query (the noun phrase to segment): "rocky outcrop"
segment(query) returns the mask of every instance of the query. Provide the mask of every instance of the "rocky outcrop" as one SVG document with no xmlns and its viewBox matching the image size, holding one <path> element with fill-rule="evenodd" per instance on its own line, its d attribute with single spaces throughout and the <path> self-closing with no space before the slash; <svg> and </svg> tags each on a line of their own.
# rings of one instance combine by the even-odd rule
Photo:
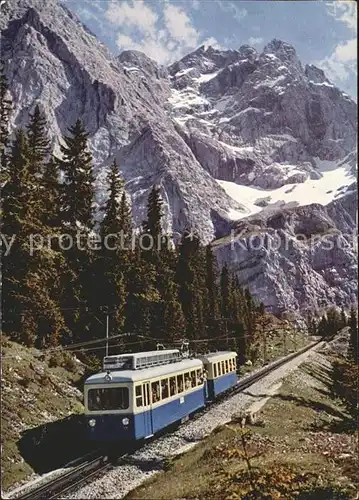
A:
<svg viewBox="0 0 359 500">
<path fill-rule="evenodd" d="M 352 192 L 325 207 L 318 205 L 310 205 L 280 212 L 266 217 L 258 215 L 241 221 L 233 228 L 231 235 L 217 241 L 214 247 L 220 265 L 226 263 L 238 277 L 241 284 L 249 289 L 271 312 L 279 314 L 289 309 L 300 311 L 306 310 L 319 311 L 333 303 L 347 306 L 357 301 L 357 237 L 356 216 L 357 194 Z"/>
</svg>

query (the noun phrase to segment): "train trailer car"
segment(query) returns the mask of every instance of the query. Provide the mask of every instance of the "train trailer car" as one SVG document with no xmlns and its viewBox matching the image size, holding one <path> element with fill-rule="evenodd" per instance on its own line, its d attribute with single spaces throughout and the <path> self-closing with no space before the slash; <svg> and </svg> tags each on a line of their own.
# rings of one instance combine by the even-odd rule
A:
<svg viewBox="0 0 359 500">
<path fill-rule="evenodd" d="M 99 442 L 134 441 L 147 438 L 171 424 L 183 419 L 206 404 L 203 371 L 203 362 L 199 359 L 187 359 L 164 365 L 138 369 L 124 369 L 102 372 L 91 376 L 85 382 L 84 392 L 86 425 L 88 439 Z"/>
<path fill-rule="evenodd" d="M 209 354 L 198 357 L 203 361 L 204 367 L 207 373 L 207 397 L 209 401 L 213 401 L 218 395 L 236 385 L 238 380 L 236 372 L 237 367 L 236 362 L 237 353 L 232 351 L 218 352 Z"/>
</svg>

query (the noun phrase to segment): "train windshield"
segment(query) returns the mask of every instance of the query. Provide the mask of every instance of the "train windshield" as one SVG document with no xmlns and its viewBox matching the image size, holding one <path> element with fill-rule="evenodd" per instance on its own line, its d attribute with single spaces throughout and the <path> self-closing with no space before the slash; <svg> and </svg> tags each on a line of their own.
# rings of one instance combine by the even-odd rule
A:
<svg viewBox="0 0 359 500">
<path fill-rule="evenodd" d="M 112 388 L 90 389 L 88 392 L 88 407 L 89 411 L 110 410 L 123 410 L 128 409 L 129 405 L 129 389 L 126 387 L 115 387 L 117 388 Z"/>
</svg>

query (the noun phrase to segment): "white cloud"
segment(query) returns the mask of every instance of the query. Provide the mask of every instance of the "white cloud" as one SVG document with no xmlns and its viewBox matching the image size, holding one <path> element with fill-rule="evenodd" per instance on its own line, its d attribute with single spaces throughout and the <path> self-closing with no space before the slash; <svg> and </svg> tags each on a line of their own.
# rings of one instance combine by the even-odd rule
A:
<svg viewBox="0 0 359 500">
<path fill-rule="evenodd" d="M 144 3 L 144 0 L 136 0 L 131 3 L 127 2 L 118 3 L 113 1 L 110 3 L 107 9 L 106 14 L 107 19 L 113 24 L 131 26 L 139 29 L 145 33 L 153 33 L 158 20 L 158 16 L 149 6 Z"/>
<path fill-rule="evenodd" d="M 206 38 L 202 43 L 201 41 L 201 45 L 203 45 L 207 48 L 211 46 L 212 47 L 215 49 L 220 50 L 224 50 L 225 48 L 218 42 L 216 38 L 212 37 L 208 37 L 210 38 Z"/>
<path fill-rule="evenodd" d="M 346 82 L 350 78 L 356 75 L 357 45 L 357 38 L 352 35 L 349 39 L 344 40 L 335 46 L 331 54 L 322 60 L 314 63 L 318 66 L 321 67 L 332 81 L 340 83 Z M 344 23 L 353 34 L 356 34 L 356 28 L 357 6 L 355 1 L 336 1 L 334 2 L 326 3 L 328 14 L 333 17 L 339 22 Z"/>
<path fill-rule="evenodd" d="M 164 10 L 164 16 L 166 27 L 171 36 L 175 39 L 181 41 L 184 45 L 189 47 L 193 47 L 197 45 L 199 36 L 199 32 L 194 28 L 190 19 L 184 10 L 178 7 L 168 3 L 166 3 Z"/>
<path fill-rule="evenodd" d="M 335 49 L 334 55 L 338 60 L 343 61 L 349 61 L 356 60 L 357 58 L 357 41 L 354 37 L 354 39 L 349 40 L 341 44 L 338 44 L 336 48 Z"/>
<path fill-rule="evenodd" d="M 199 10 L 200 6 L 200 1 L 198 0 L 192 0 L 192 3 L 191 4 L 193 9 L 195 10 Z"/>
<path fill-rule="evenodd" d="M 346 1 L 343 0 L 339 1 L 334 1 L 326 3 L 327 9 L 329 14 L 337 20 L 342 22 L 346 24 L 348 28 L 354 32 L 358 31 L 357 30 L 357 5 L 356 1 Z"/>
<path fill-rule="evenodd" d="M 161 64 L 167 64 L 182 57 L 186 53 L 199 46 L 201 34 L 194 26 L 190 17 L 184 9 L 174 5 L 165 0 L 156 4 L 162 11 L 157 13 L 142 0 L 129 0 L 118 4 L 112 0 L 107 9 L 106 18 L 123 29 L 117 34 L 116 43 L 120 50 L 132 49 L 141 51 Z"/>
<path fill-rule="evenodd" d="M 255 45 L 259 45 L 263 43 L 264 39 L 261 37 L 250 37 L 248 40 L 249 45 L 253 46 Z"/>
<path fill-rule="evenodd" d="M 239 8 L 237 3 L 226 0 L 215 0 L 215 2 L 223 12 L 231 13 L 234 19 L 235 19 L 239 22 L 243 20 L 247 15 L 248 13 L 246 9 L 244 8 Z"/>
</svg>

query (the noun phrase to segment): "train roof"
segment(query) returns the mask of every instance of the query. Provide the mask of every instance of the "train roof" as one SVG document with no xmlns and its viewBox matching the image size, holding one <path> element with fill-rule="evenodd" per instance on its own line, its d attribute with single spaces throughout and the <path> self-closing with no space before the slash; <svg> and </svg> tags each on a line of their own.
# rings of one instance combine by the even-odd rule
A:
<svg viewBox="0 0 359 500">
<path fill-rule="evenodd" d="M 219 361 L 233 357 L 237 357 L 237 353 L 233 351 L 219 351 L 214 353 L 210 353 L 203 355 L 198 356 L 200 360 L 211 362 Z"/>
<path fill-rule="evenodd" d="M 111 371 L 111 380 L 106 380 L 107 372 L 101 372 L 93 375 L 86 379 L 85 384 L 92 385 L 107 383 L 128 382 L 133 382 L 158 378 L 188 369 L 202 368 L 203 364 L 200 359 L 188 359 L 178 362 L 152 368 L 146 368 L 139 370 L 131 370 Z"/>
</svg>

